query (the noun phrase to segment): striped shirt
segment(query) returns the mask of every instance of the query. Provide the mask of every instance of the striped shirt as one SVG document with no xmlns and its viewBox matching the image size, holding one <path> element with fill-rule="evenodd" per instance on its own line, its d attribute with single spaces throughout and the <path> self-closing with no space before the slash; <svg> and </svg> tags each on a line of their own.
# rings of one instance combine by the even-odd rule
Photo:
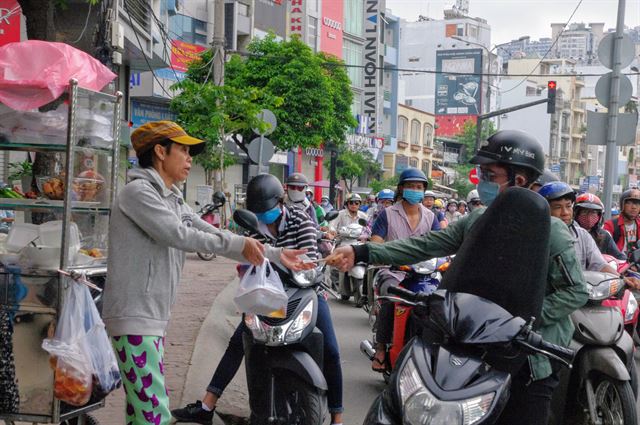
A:
<svg viewBox="0 0 640 425">
<path fill-rule="evenodd" d="M 313 260 L 318 259 L 317 242 L 317 234 L 316 227 L 305 212 L 297 208 L 291 208 L 283 205 L 283 213 L 278 222 L 278 235 L 273 235 L 265 223 L 259 223 L 260 231 L 275 238 L 276 242 L 272 243 L 259 234 L 253 234 L 250 236 L 263 243 L 269 243 L 278 248 L 293 249 L 307 249 L 306 255 Z"/>
</svg>

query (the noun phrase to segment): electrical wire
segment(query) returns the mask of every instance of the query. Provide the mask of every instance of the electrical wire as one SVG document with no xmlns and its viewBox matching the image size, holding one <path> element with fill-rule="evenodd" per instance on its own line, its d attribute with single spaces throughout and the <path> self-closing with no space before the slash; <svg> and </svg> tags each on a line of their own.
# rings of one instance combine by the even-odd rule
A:
<svg viewBox="0 0 640 425">
<path fill-rule="evenodd" d="M 142 44 L 138 35 L 138 31 L 134 28 L 133 29 L 134 34 L 140 48 L 143 57 L 148 66 L 150 71 L 152 74 L 154 79 L 159 85 L 163 92 L 171 99 L 172 96 L 164 87 L 156 75 L 144 51 Z M 124 6 L 126 12 L 130 20 L 132 20 L 126 0 L 122 2 Z"/>
<path fill-rule="evenodd" d="M 79 42 L 82 38 L 87 28 L 88 23 L 92 7 L 92 5 L 93 4 L 89 3 L 89 7 L 85 21 L 84 26 L 80 34 L 77 39 L 72 42 L 72 44 L 75 44 Z"/>
<path fill-rule="evenodd" d="M 511 88 L 505 90 L 501 90 L 501 94 L 507 93 L 514 90 L 521 85 L 525 81 L 534 74 L 535 71 L 540 65 L 547 56 L 553 49 L 557 43 L 567 27 L 573 18 L 573 17 L 583 2 L 583 0 L 579 0 L 578 4 L 576 6 L 560 32 L 544 55 L 532 70 L 529 75 L 525 76 L 521 81 Z"/>
</svg>

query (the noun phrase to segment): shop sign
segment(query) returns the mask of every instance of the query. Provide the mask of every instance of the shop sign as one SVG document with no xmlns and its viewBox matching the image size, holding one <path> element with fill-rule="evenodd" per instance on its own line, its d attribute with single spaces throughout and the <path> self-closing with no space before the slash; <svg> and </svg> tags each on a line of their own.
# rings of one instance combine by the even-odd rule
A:
<svg viewBox="0 0 640 425">
<path fill-rule="evenodd" d="M 310 157 L 324 157 L 324 150 L 321 148 L 306 148 L 305 150 L 305 154 Z"/>
<path fill-rule="evenodd" d="M 188 43 L 178 40 L 171 40 L 171 55 L 170 59 L 172 68 L 177 71 L 186 72 L 190 63 L 195 60 L 199 59 L 199 54 L 207 48 L 200 45 Z"/>
<path fill-rule="evenodd" d="M 21 29 L 21 9 L 17 1 L 13 0 L 0 0 L 0 46 L 10 43 L 20 41 Z"/>
<path fill-rule="evenodd" d="M 341 31 L 342 29 L 342 23 L 330 18 L 324 16 L 323 20 L 323 24 L 328 27 L 337 30 Z"/>
<path fill-rule="evenodd" d="M 368 133 L 373 134 L 377 133 L 378 97 L 378 60 L 379 56 L 378 49 L 378 44 L 379 0 L 366 0 L 365 23 L 365 38 L 364 81 L 364 114 L 369 117 L 369 122 Z"/>
<path fill-rule="evenodd" d="M 304 27 L 303 25 L 304 21 L 303 0 L 291 0 L 290 7 L 289 30 L 289 34 L 292 35 L 297 34 L 304 40 Z"/>
<path fill-rule="evenodd" d="M 137 101 L 132 99 L 131 104 L 131 122 L 134 129 L 148 122 L 153 121 L 168 120 L 173 121 L 176 119 L 176 115 L 168 109 L 168 105 L 162 105 Z"/>
</svg>

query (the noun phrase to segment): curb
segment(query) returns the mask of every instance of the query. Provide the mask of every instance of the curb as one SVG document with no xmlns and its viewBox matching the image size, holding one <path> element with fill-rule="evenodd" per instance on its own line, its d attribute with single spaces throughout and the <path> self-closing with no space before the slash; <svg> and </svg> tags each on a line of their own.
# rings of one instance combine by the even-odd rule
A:
<svg viewBox="0 0 640 425">
<path fill-rule="evenodd" d="M 225 352 L 229 339 L 240 321 L 241 315 L 236 309 L 233 299 L 240 279 L 235 278 L 215 299 L 198 333 L 186 378 L 180 406 L 182 406 L 200 399 L 204 393 L 217 364 Z M 217 409 L 222 413 L 242 417 L 249 417 L 249 410 L 247 404 L 248 395 L 247 394 L 244 362 L 237 374 L 227 388 L 218 403 Z M 225 425 L 216 413 L 213 421 L 213 425 Z"/>
</svg>

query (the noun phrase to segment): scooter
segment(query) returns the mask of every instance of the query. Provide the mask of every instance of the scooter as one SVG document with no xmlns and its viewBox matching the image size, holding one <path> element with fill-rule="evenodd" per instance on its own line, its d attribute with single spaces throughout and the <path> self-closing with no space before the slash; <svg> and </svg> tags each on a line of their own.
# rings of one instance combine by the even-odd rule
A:
<svg viewBox="0 0 640 425">
<path fill-rule="evenodd" d="M 510 398 L 511 376 L 522 368 L 529 354 L 541 354 L 563 366 L 570 366 L 575 353 L 571 349 L 551 344 L 534 331 L 535 317 L 540 317 L 545 290 L 550 224 L 548 206 L 532 192 L 519 188 L 508 188 L 499 195 L 478 220 L 458 250 L 455 260 L 443 278 L 438 290 L 430 295 L 412 292 L 400 287 L 391 287 L 388 291 L 395 301 L 413 306 L 412 315 L 416 317 L 413 336 L 399 355 L 388 386 L 371 406 L 364 421 L 364 425 L 495 424 Z"/>
<path fill-rule="evenodd" d="M 353 297 L 357 307 L 361 306 L 363 301 L 365 283 L 366 263 L 357 263 L 347 272 L 342 273 L 335 270 L 332 274 L 332 279 L 337 279 L 336 288 L 342 300 L 346 301 Z M 338 240 L 336 246 L 358 245 L 363 243 L 359 239 L 367 223 L 365 219 L 360 219 L 358 222 L 345 226 L 338 230 Z"/>
<path fill-rule="evenodd" d="M 632 337 L 636 346 L 640 346 L 640 338 L 638 326 L 639 314 L 640 291 L 629 289 L 626 285 L 621 284 L 618 292 L 602 302 L 602 306 L 615 307 L 620 309 L 623 318 L 625 329 Z M 608 255 L 602 255 L 610 266 L 617 270 L 622 275 L 640 278 L 640 274 L 630 269 L 630 266 L 637 265 L 640 260 L 640 251 L 632 252 L 629 262 L 620 260 Z"/>
<path fill-rule="evenodd" d="M 448 269 L 450 263 L 448 258 L 435 258 L 409 266 L 391 267 L 391 271 L 396 270 L 407 273 L 399 286 L 414 292 L 428 295 L 436 290 L 442 278 L 442 273 Z M 394 320 L 392 344 L 387 348 L 385 364 L 389 366 L 382 375 L 387 381 L 402 349 L 410 339 L 409 322 L 412 306 L 402 302 L 396 302 L 394 306 Z M 386 296 L 379 296 L 378 290 L 380 278 L 385 274 L 380 272 L 373 277 L 373 284 L 375 297 L 373 307 L 369 313 L 369 322 L 372 328 L 373 335 L 371 340 L 363 340 L 360 344 L 360 350 L 365 357 L 372 361 L 375 354 L 374 346 L 376 342 L 375 337 L 377 329 L 377 316 L 382 300 L 395 300 L 395 298 Z"/>
<path fill-rule="evenodd" d="M 200 218 L 217 228 L 220 228 L 220 215 L 219 211 L 221 207 L 223 207 L 226 202 L 226 198 L 224 193 L 218 191 L 213 194 L 212 203 L 204 205 L 198 212 Z M 210 261 L 217 256 L 215 253 L 208 253 L 196 252 L 199 258 L 205 261 Z M 201 205 L 196 201 L 196 207 Z"/>
<path fill-rule="evenodd" d="M 623 281 L 617 276 L 605 273 L 588 271 L 583 273 L 588 284 L 589 300 L 586 306 L 572 313 L 571 318 L 576 329 L 570 347 L 577 352 L 573 370 L 560 372 L 560 384 L 554 394 L 552 403 L 554 415 L 550 423 L 555 425 L 566 424 L 637 424 L 636 407 L 637 379 L 633 355 L 634 347 L 631 336 L 625 332 L 623 318 L 618 308 L 603 305 L 602 302 L 618 292 L 624 285 Z"/>
<path fill-rule="evenodd" d="M 261 425 L 271 424 L 322 425 L 327 411 L 327 384 L 322 372 L 323 362 L 323 334 L 316 326 L 318 303 L 318 289 L 323 283 L 323 266 L 309 270 L 298 272 L 282 269 L 272 264 L 283 282 L 288 298 L 288 303 L 285 318 L 273 318 L 251 314 L 244 314 L 244 322 L 250 331 L 242 336 L 245 352 L 245 362 L 252 424 Z M 257 216 L 246 210 L 235 210 L 233 217 L 235 222 L 246 229 L 259 234 Z M 267 235 L 263 235 L 268 240 L 272 240 Z"/>
</svg>

